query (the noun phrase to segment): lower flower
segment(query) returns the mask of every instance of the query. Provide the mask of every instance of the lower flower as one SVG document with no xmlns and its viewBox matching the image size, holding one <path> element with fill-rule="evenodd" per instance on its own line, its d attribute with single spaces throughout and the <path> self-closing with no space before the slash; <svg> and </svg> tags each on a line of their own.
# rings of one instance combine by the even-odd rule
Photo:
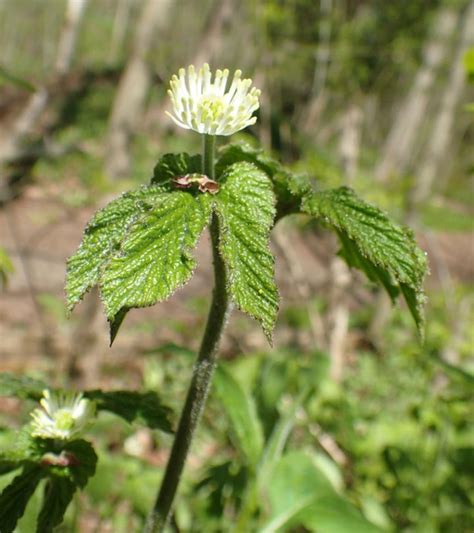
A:
<svg viewBox="0 0 474 533">
<path fill-rule="evenodd" d="M 32 420 L 32 429 L 31 433 L 33 437 L 67 440 L 80 436 L 90 423 L 94 417 L 96 412 L 96 407 L 94 402 L 83 397 L 82 393 L 54 392 L 43 390 L 43 397 L 40 401 L 42 408 L 37 408 L 31 414 Z"/>
</svg>

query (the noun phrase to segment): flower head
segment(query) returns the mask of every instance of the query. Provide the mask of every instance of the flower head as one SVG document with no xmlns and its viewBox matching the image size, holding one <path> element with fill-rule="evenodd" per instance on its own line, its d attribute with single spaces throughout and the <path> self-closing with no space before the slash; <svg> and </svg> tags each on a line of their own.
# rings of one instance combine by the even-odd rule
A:
<svg viewBox="0 0 474 533">
<path fill-rule="evenodd" d="M 166 112 L 178 126 L 196 131 L 202 134 L 228 136 L 256 122 L 256 117 L 252 117 L 253 112 L 259 108 L 259 99 L 260 91 L 254 87 L 251 88 L 252 79 L 241 79 L 242 71 L 236 70 L 227 92 L 229 73 L 228 69 L 216 71 L 213 80 L 209 65 L 205 63 L 197 73 L 193 65 L 189 66 L 187 70 L 181 67 L 178 76 L 174 75 L 171 80 L 169 94 L 172 102 L 174 114 Z"/>
<path fill-rule="evenodd" d="M 78 394 L 65 392 L 51 392 L 48 390 L 43 390 L 43 397 L 40 401 L 42 408 L 35 409 L 31 414 L 33 419 L 32 426 L 32 435 L 35 437 L 68 440 L 79 435 L 87 426 L 95 414 L 95 402 L 84 398 L 82 394 Z"/>
</svg>

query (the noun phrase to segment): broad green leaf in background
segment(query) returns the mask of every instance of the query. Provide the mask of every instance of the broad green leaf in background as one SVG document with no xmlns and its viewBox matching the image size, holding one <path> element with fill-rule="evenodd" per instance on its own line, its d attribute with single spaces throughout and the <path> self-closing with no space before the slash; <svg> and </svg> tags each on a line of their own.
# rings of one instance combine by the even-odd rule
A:
<svg viewBox="0 0 474 533">
<path fill-rule="evenodd" d="M 120 390 L 111 391 L 91 390 L 84 393 L 85 397 L 97 402 L 97 409 L 111 412 L 131 423 L 135 421 L 142 422 L 148 427 L 154 429 L 159 429 L 166 432 L 171 433 L 172 429 L 170 418 L 171 410 L 161 402 L 161 400 L 155 392 L 150 391 L 144 392 Z"/>
<path fill-rule="evenodd" d="M 262 149 L 256 148 L 244 143 L 228 144 L 221 150 L 219 158 L 216 165 L 216 173 L 219 178 L 222 175 L 228 166 L 238 162 L 247 162 L 252 163 L 269 176 L 273 183 L 276 196 L 276 220 L 288 214 L 299 212 L 302 199 L 307 195 L 312 193 L 312 188 L 311 183 L 307 176 L 292 173 L 285 168 L 275 159 L 267 155 Z"/>
<path fill-rule="evenodd" d="M 294 523 L 294 519 L 300 511 L 320 497 L 325 496 L 334 492 L 330 483 L 324 475 L 316 469 L 309 456 L 302 452 L 296 451 L 289 453 L 282 457 L 275 467 L 266 487 L 271 507 L 271 522 L 264 528 L 265 532 L 275 531 L 288 524 Z"/>
<path fill-rule="evenodd" d="M 274 470 L 281 458 L 292 429 L 294 427 L 297 409 L 300 409 L 303 402 L 310 392 L 310 388 L 306 388 L 295 399 L 293 404 L 283 416 L 281 416 L 275 425 L 266 443 L 258 469 L 258 481 L 259 490 L 262 491 L 268 484 L 272 478 Z"/>
<path fill-rule="evenodd" d="M 424 278 L 427 272 L 427 263 L 425 255 L 418 247 L 411 231 L 391 221 L 382 211 L 358 198 L 352 190 L 346 187 L 316 193 L 304 199 L 302 206 L 303 211 L 320 219 L 324 223 L 336 230 L 342 245 L 341 254 L 349 265 L 360 269 L 372 280 L 384 286 L 393 300 L 401 291 L 405 299 L 421 335 L 423 335 L 424 321 L 424 307 L 425 298 L 423 287 Z"/>
<path fill-rule="evenodd" d="M 177 191 L 170 193 L 163 193 L 144 216 L 130 226 L 118 253 L 111 255 L 99 282 L 107 316 L 112 325 L 119 314 L 131 308 L 150 306 L 166 299 L 178 288 L 189 280 L 197 263 L 189 252 L 195 246 L 210 217 L 212 205 L 212 197 L 206 193 L 195 197 L 188 192 Z"/>
<path fill-rule="evenodd" d="M 297 521 L 310 531 L 320 533 L 340 533 L 344 532 L 357 533 L 380 533 L 381 529 L 367 520 L 358 509 L 347 500 L 336 494 L 324 496 L 302 510 L 297 517 Z"/>
<path fill-rule="evenodd" d="M 309 454 L 301 451 L 295 451 L 284 455 L 275 468 L 271 480 L 268 484 L 267 489 L 271 507 L 270 521 L 262 528 L 261 533 L 270 533 L 278 531 L 286 531 L 292 527 L 303 526 L 312 531 L 320 533 L 339 533 L 347 531 L 358 533 L 373 533 L 380 531 L 364 518 L 362 514 L 349 501 L 338 495 L 324 473 L 319 470 Z"/>
<path fill-rule="evenodd" d="M 13 532 L 18 521 L 24 513 L 29 500 L 35 491 L 40 481 L 44 475 L 43 469 L 38 465 L 30 465 L 25 467 L 21 473 L 15 477 L 12 481 L 0 494 L 0 529 L 1 533 L 9 533 Z"/>
<path fill-rule="evenodd" d="M 230 421 L 232 430 L 235 436 L 236 443 L 242 454 L 250 465 L 255 468 L 261 457 L 263 446 L 263 432 L 253 398 L 249 392 L 245 391 L 242 387 L 226 369 L 221 364 L 216 371 L 214 379 L 214 385 L 216 394 Z"/>
<path fill-rule="evenodd" d="M 267 175 L 251 163 L 243 162 L 234 164 L 227 168 L 221 177 L 221 189 L 216 198 L 216 208 L 220 225 L 220 251 L 229 270 L 229 288 L 232 298 L 240 309 L 260 322 L 266 335 L 270 341 L 279 305 L 279 297 L 274 278 L 274 258 L 269 248 L 269 233 L 275 217 L 275 200 L 271 182 Z"/>
</svg>

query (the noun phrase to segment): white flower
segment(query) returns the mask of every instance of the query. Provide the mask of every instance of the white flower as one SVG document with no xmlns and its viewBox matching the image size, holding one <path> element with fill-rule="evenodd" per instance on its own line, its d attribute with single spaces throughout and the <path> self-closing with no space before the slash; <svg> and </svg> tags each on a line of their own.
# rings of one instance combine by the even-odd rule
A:
<svg viewBox="0 0 474 533">
<path fill-rule="evenodd" d="M 260 91 L 254 87 L 250 88 L 252 84 L 252 79 L 241 79 L 241 70 L 236 70 L 227 92 L 229 69 L 216 70 L 213 82 L 209 64 L 204 64 L 197 73 L 193 65 L 189 66 L 187 70 L 180 68 L 178 76 L 173 75 L 168 92 L 171 98 L 174 114 L 166 112 L 178 126 L 196 131 L 202 134 L 228 136 L 256 122 L 256 117 L 252 117 L 253 112 L 259 108 L 259 99 Z"/>
<path fill-rule="evenodd" d="M 95 404 L 94 402 L 84 398 L 82 394 L 69 393 L 65 392 L 54 392 L 52 393 L 48 390 L 43 390 L 43 397 L 40 401 L 42 408 L 35 409 L 31 414 L 33 419 L 32 426 L 32 435 L 35 437 L 68 440 L 79 435 L 87 426 L 95 414 Z"/>
</svg>

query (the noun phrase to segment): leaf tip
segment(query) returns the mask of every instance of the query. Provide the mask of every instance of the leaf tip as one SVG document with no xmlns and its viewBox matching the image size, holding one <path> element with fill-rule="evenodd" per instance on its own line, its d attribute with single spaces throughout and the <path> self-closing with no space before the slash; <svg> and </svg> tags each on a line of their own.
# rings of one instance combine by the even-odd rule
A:
<svg viewBox="0 0 474 533">
<path fill-rule="evenodd" d="M 122 307 L 115 315 L 109 318 L 110 332 L 110 342 L 109 346 L 110 348 L 113 344 L 120 328 L 125 317 L 129 310 L 127 307 Z"/>
</svg>

